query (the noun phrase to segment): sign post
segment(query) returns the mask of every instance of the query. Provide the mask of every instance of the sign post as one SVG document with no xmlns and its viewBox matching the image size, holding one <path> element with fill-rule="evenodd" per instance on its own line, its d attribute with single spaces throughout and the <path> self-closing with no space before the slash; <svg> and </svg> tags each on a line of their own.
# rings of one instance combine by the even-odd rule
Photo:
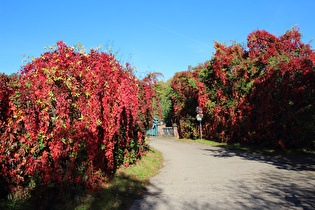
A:
<svg viewBox="0 0 315 210">
<path fill-rule="evenodd" d="M 201 121 L 202 121 L 203 116 L 202 112 L 203 114 L 202 107 L 197 106 L 199 107 L 196 108 L 196 112 L 198 113 L 196 117 L 197 119 L 200 123 L 200 136 L 202 140 L 202 125 Z"/>
</svg>

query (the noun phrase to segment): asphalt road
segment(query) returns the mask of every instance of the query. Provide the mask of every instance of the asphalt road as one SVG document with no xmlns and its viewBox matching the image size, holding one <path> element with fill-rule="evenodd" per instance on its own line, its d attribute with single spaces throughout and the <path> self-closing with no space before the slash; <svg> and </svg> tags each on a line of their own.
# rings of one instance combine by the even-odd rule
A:
<svg viewBox="0 0 315 210">
<path fill-rule="evenodd" d="M 175 141 L 173 138 L 157 138 L 151 138 L 150 146 L 162 152 L 163 156 L 165 160 L 164 165 L 159 174 L 150 179 L 150 184 L 142 199 L 136 200 L 131 208 L 133 210 L 140 210 L 155 209 L 159 210 L 194 209 L 198 210 L 209 209 L 315 209 L 315 163 L 313 159 L 292 160 L 279 157 L 268 157 L 241 152 L 208 145 Z"/>
</svg>

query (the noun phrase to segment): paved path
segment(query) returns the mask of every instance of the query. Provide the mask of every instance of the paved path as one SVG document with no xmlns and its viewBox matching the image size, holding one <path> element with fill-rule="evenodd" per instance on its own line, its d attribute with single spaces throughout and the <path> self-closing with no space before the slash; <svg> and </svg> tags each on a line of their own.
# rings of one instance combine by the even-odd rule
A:
<svg viewBox="0 0 315 210">
<path fill-rule="evenodd" d="M 179 142 L 173 139 L 161 138 L 151 138 L 150 146 L 162 152 L 165 161 L 163 167 L 158 175 L 150 179 L 150 184 L 147 191 L 142 199 L 135 201 L 131 209 L 135 210 L 142 209 L 172 210 L 181 209 L 245 209 L 315 209 L 315 168 L 314 159 L 305 165 L 297 163 L 292 166 L 281 159 L 264 157 L 237 151 L 228 150 L 218 147 L 207 145 L 193 143 Z"/>
</svg>

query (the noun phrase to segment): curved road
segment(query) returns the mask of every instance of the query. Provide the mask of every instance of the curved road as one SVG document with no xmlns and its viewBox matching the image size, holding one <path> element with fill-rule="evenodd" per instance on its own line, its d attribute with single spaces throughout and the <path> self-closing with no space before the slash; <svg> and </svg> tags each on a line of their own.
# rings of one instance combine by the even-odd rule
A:
<svg viewBox="0 0 315 210">
<path fill-rule="evenodd" d="M 159 174 L 150 179 L 150 184 L 142 199 L 136 200 L 131 208 L 132 210 L 155 209 L 159 210 L 192 209 L 285 209 L 315 209 L 315 163 L 312 158 L 303 162 L 295 161 L 293 164 L 291 160 L 278 157 L 269 158 L 264 156 L 249 154 L 244 152 L 234 151 L 208 145 L 175 141 L 173 138 L 157 138 L 151 138 L 150 146 L 162 152 L 165 163 Z"/>
</svg>

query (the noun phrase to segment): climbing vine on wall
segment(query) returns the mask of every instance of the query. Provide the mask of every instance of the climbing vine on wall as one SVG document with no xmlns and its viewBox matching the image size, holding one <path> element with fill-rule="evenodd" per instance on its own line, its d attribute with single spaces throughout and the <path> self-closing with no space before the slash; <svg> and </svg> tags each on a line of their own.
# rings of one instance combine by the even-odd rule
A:
<svg viewBox="0 0 315 210">
<path fill-rule="evenodd" d="M 29 185 L 31 181 L 39 186 L 54 183 L 65 185 L 72 183 L 83 183 L 90 189 L 98 188 L 98 184 L 102 177 L 112 175 L 121 164 L 133 162 L 141 156 L 145 130 L 149 127 L 149 123 L 153 116 L 152 98 L 156 96 L 152 86 L 156 82 L 153 73 L 141 80 L 137 79 L 129 64 L 121 65 L 112 53 L 108 53 L 93 49 L 88 53 L 77 47 L 68 47 L 64 42 L 58 41 L 56 49 L 49 51 L 22 67 L 18 77 L 14 81 L 9 79 L 3 74 L 0 78 L 1 103 L 0 134 L 0 178 L 5 180 L 7 190 L 13 192 Z"/>
<path fill-rule="evenodd" d="M 178 122 L 181 137 L 198 138 L 191 134 L 189 127 L 196 128 L 197 121 L 193 118 L 193 114 L 188 115 L 182 114 L 194 109 L 190 106 L 200 106 L 204 108 L 203 132 L 206 138 L 226 142 L 237 142 L 279 149 L 298 148 L 307 148 L 314 147 L 314 141 L 315 111 L 314 107 L 315 101 L 315 85 L 314 81 L 315 70 L 314 66 L 315 60 L 315 54 L 308 44 L 304 44 L 301 40 L 301 34 L 296 27 L 281 36 L 277 37 L 263 30 L 257 30 L 248 35 L 246 47 L 236 43 L 229 46 L 216 42 L 215 47 L 216 51 L 212 59 L 196 67 L 191 71 L 179 73 L 173 77 L 173 100 L 174 120 Z M 188 103 L 194 101 L 193 105 Z M 181 122 L 185 122 L 184 126 Z"/>
</svg>

